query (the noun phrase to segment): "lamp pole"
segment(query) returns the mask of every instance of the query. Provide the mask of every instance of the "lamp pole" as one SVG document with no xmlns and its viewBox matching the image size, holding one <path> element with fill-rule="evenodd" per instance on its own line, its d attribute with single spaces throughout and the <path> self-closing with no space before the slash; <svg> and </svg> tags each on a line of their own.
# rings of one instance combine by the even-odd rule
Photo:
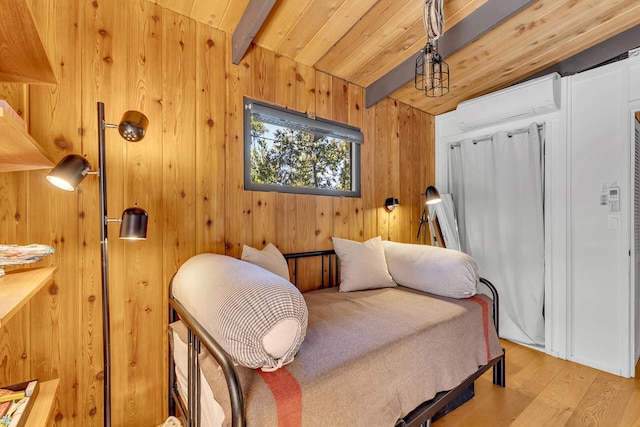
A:
<svg viewBox="0 0 640 427">
<path fill-rule="evenodd" d="M 419 225 L 418 232 L 416 238 L 417 239 L 419 239 L 423 227 L 425 223 L 428 223 L 427 212 L 427 204 L 425 204 L 423 208 L 422 214 L 420 219 L 419 220 Z M 426 227 L 425 225 L 425 230 L 423 234 L 423 244 L 427 245 L 426 244 Z"/>
<path fill-rule="evenodd" d="M 105 146 L 105 132 L 104 105 L 101 101 L 97 103 L 98 125 L 99 163 L 98 171 L 99 179 L 99 191 L 101 218 L 100 238 L 101 254 L 102 284 L 102 304 L 103 326 L 103 361 L 104 383 L 104 426 L 108 427 L 111 426 L 111 366 L 110 343 L 109 287 L 108 256 L 108 228 L 107 205 L 106 159 Z"/>
</svg>

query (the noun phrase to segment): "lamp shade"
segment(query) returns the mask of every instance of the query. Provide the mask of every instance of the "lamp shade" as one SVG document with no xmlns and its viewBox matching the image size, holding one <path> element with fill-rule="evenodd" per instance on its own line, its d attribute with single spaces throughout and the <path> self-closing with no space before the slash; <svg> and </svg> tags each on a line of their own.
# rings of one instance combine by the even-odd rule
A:
<svg viewBox="0 0 640 427">
<path fill-rule="evenodd" d="M 89 172 L 91 167 L 89 162 L 82 156 L 76 154 L 72 154 L 64 157 L 51 171 L 46 177 L 47 180 L 54 185 L 66 191 L 74 191 L 77 186 Z"/>
<path fill-rule="evenodd" d="M 439 193 L 437 189 L 433 186 L 428 186 L 425 192 L 426 196 L 426 203 L 429 204 L 435 204 L 441 202 L 441 198 Z"/>
<path fill-rule="evenodd" d="M 390 197 L 385 200 L 385 206 L 387 210 L 392 211 L 395 207 L 399 205 L 399 202 L 397 198 Z"/>
<path fill-rule="evenodd" d="M 120 135 L 125 139 L 133 142 L 138 141 L 144 138 L 149 122 L 147 117 L 141 112 L 133 110 L 130 110 L 125 112 L 118 127 Z"/>
<path fill-rule="evenodd" d="M 136 207 L 126 209 L 124 212 L 123 211 L 119 238 L 123 239 L 132 240 L 145 240 L 147 235 L 147 229 L 148 215 L 146 210 Z"/>
<path fill-rule="evenodd" d="M 449 66 L 442 58 L 433 45 L 428 43 L 416 59 L 415 75 L 414 80 L 414 86 L 419 90 L 423 91 L 427 97 L 439 97 L 449 93 Z"/>
</svg>

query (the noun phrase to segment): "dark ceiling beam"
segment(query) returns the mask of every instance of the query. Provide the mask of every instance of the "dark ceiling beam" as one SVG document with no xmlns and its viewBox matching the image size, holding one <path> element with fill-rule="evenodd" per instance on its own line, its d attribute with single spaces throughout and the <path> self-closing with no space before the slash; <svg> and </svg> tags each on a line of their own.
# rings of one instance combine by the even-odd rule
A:
<svg viewBox="0 0 640 427">
<path fill-rule="evenodd" d="M 444 33 L 438 41 L 438 50 L 444 59 L 472 42 L 534 2 L 536 0 L 488 0 L 488 1 Z M 409 82 L 414 79 L 415 65 L 415 59 L 420 52 L 419 51 L 366 88 L 365 102 L 367 108 L 372 106 Z"/>
<path fill-rule="evenodd" d="M 250 0 L 239 22 L 232 35 L 232 62 L 237 65 L 241 60 L 275 4 L 276 0 Z"/>
<path fill-rule="evenodd" d="M 640 46 L 640 25 L 637 25 L 594 46 L 570 57 L 522 80 L 521 82 L 529 80 L 549 74 L 553 72 L 557 72 L 562 76 L 569 76 L 611 62 L 628 57 L 628 52 Z"/>
</svg>

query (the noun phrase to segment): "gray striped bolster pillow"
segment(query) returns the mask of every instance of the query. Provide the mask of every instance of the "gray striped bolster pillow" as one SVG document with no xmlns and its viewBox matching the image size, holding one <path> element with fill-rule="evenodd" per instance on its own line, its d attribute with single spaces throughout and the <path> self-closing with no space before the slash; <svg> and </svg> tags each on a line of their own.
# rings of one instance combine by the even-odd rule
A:
<svg viewBox="0 0 640 427">
<path fill-rule="evenodd" d="M 308 313 L 305 301 L 299 290 L 287 280 L 256 265 L 227 256 L 207 253 L 193 256 L 181 266 L 173 279 L 172 294 L 203 326 L 216 341 L 220 344 L 237 364 L 251 368 L 261 368 L 266 371 L 274 370 L 292 361 L 305 337 L 308 319 Z"/>
</svg>

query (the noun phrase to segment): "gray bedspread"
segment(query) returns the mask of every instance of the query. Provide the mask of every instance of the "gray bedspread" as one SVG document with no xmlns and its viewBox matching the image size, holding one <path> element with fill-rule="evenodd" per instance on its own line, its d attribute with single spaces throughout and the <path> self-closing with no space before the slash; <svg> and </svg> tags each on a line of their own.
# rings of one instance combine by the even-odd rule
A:
<svg viewBox="0 0 640 427">
<path fill-rule="evenodd" d="M 272 373 L 237 366 L 244 396 L 248 426 L 391 426 L 420 404 L 434 397 L 437 392 L 452 389 L 483 365 L 503 353 L 491 317 L 491 300 L 482 294 L 466 299 L 452 299 L 434 296 L 402 287 L 340 293 L 335 287 L 303 294 L 310 312 L 306 338 L 293 362 Z M 202 368 L 217 400 L 225 410 L 226 422 L 230 422 L 228 392 L 222 375 L 213 358 L 204 354 L 201 358 Z"/>
</svg>

